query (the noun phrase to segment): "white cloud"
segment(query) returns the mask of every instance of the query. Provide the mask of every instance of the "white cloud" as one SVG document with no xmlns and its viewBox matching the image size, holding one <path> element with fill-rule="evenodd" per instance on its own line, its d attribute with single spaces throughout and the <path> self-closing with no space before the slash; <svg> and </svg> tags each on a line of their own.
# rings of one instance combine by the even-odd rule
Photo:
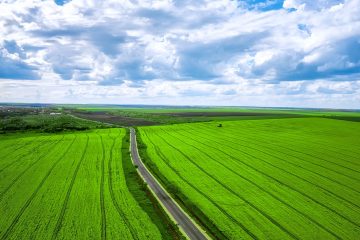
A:
<svg viewBox="0 0 360 240">
<path fill-rule="evenodd" d="M 341 4 L 342 0 L 315 0 L 317 1 L 311 0 L 285 0 L 283 4 L 283 7 L 288 9 L 307 10 L 322 10 L 328 8 L 332 8 Z"/>
<path fill-rule="evenodd" d="M 252 11 L 247 4 L 238 5 L 236 1 L 212 1 L 208 0 L 194 1 L 116 1 L 72 0 L 60 7 L 52 1 L 28 0 L 13 1 L 0 1 L 0 64 L 1 101 L 68 101 L 72 100 L 85 102 L 98 101 L 120 102 L 129 101 L 145 101 L 160 102 L 168 98 L 167 103 L 205 99 L 204 102 L 236 104 L 244 105 L 250 98 L 257 104 L 281 104 L 279 94 L 289 97 L 288 104 L 302 104 L 304 98 L 313 99 L 314 94 L 328 102 L 317 101 L 318 104 L 329 104 L 329 98 L 345 98 L 352 107 L 359 107 L 360 103 L 352 101 L 359 94 L 360 54 L 353 49 L 360 49 L 360 4 L 358 0 L 339 1 L 335 0 L 285 0 L 282 8 L 267 12 L 260 9 L 274 5 L 272 0 L 263 5 L 256 5 Z M 16 50 L 11 53 L 6 47 L 10 42 Z M 267 103 L 262 99 L 273 99 Z"/>
</svg>

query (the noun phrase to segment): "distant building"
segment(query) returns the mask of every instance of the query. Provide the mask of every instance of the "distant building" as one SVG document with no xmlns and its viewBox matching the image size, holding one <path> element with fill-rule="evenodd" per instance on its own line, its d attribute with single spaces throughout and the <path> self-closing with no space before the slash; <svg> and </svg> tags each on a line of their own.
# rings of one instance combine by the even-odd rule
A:
<svg viewBox="0 0 360 240">
<path fill-rule="evenodd" d="M 51 112 L 50 115 L 61 115 L 61 113 L 55 112 Z"/>
</svg>

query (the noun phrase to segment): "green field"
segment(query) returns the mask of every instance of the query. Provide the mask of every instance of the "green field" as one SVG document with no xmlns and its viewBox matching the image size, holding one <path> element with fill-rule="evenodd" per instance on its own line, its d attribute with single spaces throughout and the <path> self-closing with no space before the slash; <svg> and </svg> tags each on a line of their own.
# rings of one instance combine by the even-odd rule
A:
<svg viewBox="0 0 360 240">
<path fill-rule="evenodd" d="M 165 214 L 137 173 L 130 159 L 128 130 L 121 128 L 110 128 L 116 125 L 144 126 L 138 128 L 138 147 L 143 160 L 157 178 L 188 213 L 215 239 L 357 239 L 360 234 L 360 122 L 360 112 L 328 110 L 281 109 L 222 107 L 179 107 L 137 108 L 75 106 L 71 108 L 8 108 L 1 112 L 0 139 L 0 239 L 181 239 L 181 234 Z M 98 114 L 89 116 L 88 120 L 72 116 L 77 111 Z M 60 113 L 54 116 L 51 112 Z M 111 122 L 106 121 L 111 116 Z"/>
<path fill-rule="evenodd" d="M 143 159 L 153 172 L 188 211 L 215 236 L 238 239 L 359 239 L 360 233 L 360 124 L 356 122 L 319 118 L 290 118 L 285 119 L 251 120 L 221 122 L 224 126 L 218 127 L 219 122 L 180 124 L 164 126 L 138 127 L 141 139 L 140 148 Z"/>
<path fill-rule="evenodd" d="M 73 105 L 63 106 L 66 109 L 71 109 L 70 111 L 77 111 L 91 113 L 107 113 L 116 116 L 124 117 L 126 119 L 119 119 L 118 123 L 122 126 L 140 126 L 166 124 L 173 124 L 199 122 L 216 121 L 222 121 L 247 120 L 258 119 L 306 117 L 318 117 L 339 119 L 360 122 L 360 112 L 358 111 L 322 109 L 307 109 L 285 108 L 257 108 L 235 107 L 173 107 L 169 106 L 147 107 L 132 107 L 110 106 L 95 106 L 87 105 L 81 106 Z M 136 124 L 131 124 L 132 120 L 146 121 L 146 125 L 139 122 Z"/>
<path fill-rule="evenodd" d="M 171 238 L 171 234 L 166 232 L 166 226 L 152 209 L 152 203 L 134 180 L 135 169 L 130 161 L 128 151 L 128 140 L 125 129 L 109 129 L 85 131 L 59 134 L 19 133 L 0 135 L 0 239 L 120 239 L 152 239 Z"/>
</svg>

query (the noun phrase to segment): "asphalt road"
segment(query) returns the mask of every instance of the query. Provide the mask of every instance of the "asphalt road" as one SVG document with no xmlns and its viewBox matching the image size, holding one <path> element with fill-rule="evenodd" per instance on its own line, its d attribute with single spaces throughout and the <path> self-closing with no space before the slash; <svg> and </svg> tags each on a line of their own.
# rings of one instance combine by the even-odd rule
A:
<svg viewBox="0 0 360 240">
<path fill-rule="evenodd" d="M 148 170 L 140 159 L 138 152 L 136 138 L 135 129 L 131 128 L 130 127 L 131 149 L 131 154 L 134 164 L 138 166 L 138 170 L 144 179 L 148 186 L 156 195 L 163 205 L 167 210 L 168 214 L 170 214 L 176 222 L 179 227 L 186 233 L 187 237 L 193 240 L 199 240 L 208 239 L 208 237 L 200 230 L 198 226 L 194 224 L 194 222 L 190 220 L 189 216 L 185 214 L 183 210 L 175 202 L 170 196 L 160 185 L 155 179 L 155 178 Z"/>
</svg>

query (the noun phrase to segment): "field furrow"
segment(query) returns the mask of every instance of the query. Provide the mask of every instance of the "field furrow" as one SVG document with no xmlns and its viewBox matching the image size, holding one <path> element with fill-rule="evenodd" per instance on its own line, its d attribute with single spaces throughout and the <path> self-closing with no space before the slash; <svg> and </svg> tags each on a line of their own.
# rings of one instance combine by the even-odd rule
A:
<svg viewBox="0 0 360 240">
<path fill-rule="evenodd" d="M 220 161 L 210 155 L 206 152 L 201 149 L 202 148 L 197 148 L 195 144 L 188 143 L 183 141 L 183 139 L 181 139 L 184 143 L 190 146 L 191 146 L 206 156 L 207 156 L 207 158 L 212 160 L 216 162 L 223 167 L 235 175 L 246 181 L 252 185 L 256 186 L 259 190 L 264 192 L 271 196 L 271 197 L 275 199 L 286 206 L 290 209 L 294 211 L 298 214 L 301 215 L 309 220 L 320 228 L 332 235 L 332 236 L 336 238 L 340 238 L 338 235 L 327 228 L 321 223 L 312 217 L 298 209 L 296 206 L 291 205 L 291 203 L 287 202 L 283 199 L 282 199 L 272 192 L 268 190 L 264 187 L 248 178 L 244 174 L 240 174 L 227 166 Z M 190 136 L 186 136 L 187 140 L 192 138 Z M 213 148 L 214 150 L 213 146 L 207 146 Z M 216 150 L 220 150 L 218 149 L 215 148 Z M 179 132 L 176 133 L 179 134 Z"/>
<path fill-rule="evenodd" d="M 269 145 L 273 145 L 277 148 L 287 149 L 293 152 L 300 153 L 301 159 L 304 162 L 308 162 L 314 165 L 319 166 L 324 168 L 335 172 L 341 175 L 346 176 L 350 178 L 354 178 L 353 175 L 348 176 L 348 170 L 357 172 L 359 171 L 352 169 L 357 165 L 349 161 L 351 165 L 345 166 L 342 164 L 338 164 L 318 156 L 313 155 L 308 152 L 316 152 L 316 148 L 307 149 L 307 151 L 303 151 L 295 150 L 299 148 L 290 143 L 295 140 L 289 139 L 282 139 L 282 141 L 288 141 L 287 145 L 281 144 L 273 144 L 277 141 L 272 137 L 268 136 L 269 133 L 263 134 L 255 132 L 251 134 L 247 134 L 242 132 L 238 134 L 235 139 L 233 132 L 226 132 L 217 137 L 223 140 L 228 141 L 232 139 L 230 142 L 234 143 L 234 141 L 239 145 L 241 145 L 240 142 L 250 143 L 250 145 L 244 145 L 250 147 L 255 143 L 248 140 L 252 140 L 257 143 L 262 142 L 261 147 L 265 149 L 269 149 Z M 201 125 L 199 129 L 203 129 L 209 133 L 211 132 L 215 134 L 219 134 L 212 129 L 201 128 Z M 257 133 L 262 137 L 256 137 Z M 279 149 L 276 149 L 276 152 L 280 152 Z M 335 158 L 338 160 L 342 159 L 338 157 Z M 314 159 L 321 160 L 315 162 Z M 263 139 L 267 139 L 267 141 L 263 141 Z M 359 178 L 354 180 L 359 181 Z M 251 136 L 255 136 L 255 137 L 251 138 Z M 290 154 L 287 151 L 286 154 Z M 338 171 L 342 169 L 342 172 Z"/>
<path fill-rule="evenodd" d="M 127 227 L 130 231 L 131 235 L 133 239 L 139 239 L 135 230 L 131 225 L 129 220 L 124 211 L 120 206 L 115 196 L 113 185 L 114 185 L 113 180 L 115 171 L 113 170 L 112 169 L 113 153 L 116 139 L 114 138 L 113 137 L 113 142 L 110 151 L 110 155 L 108 163 L 108 174 L 109 174 L 108 178 L 108 182 L 109 190 L 112 202 L 118 213 L 120 217 L 120 218 L 124 220 Z"/>
<path fill-rule="evenodd" d="M 269 220 L 272 224 L 280 229 L 291 237 L 295 239 L 299 238 L 296 236 L 283 226 L 271 216 L 244 198 L 239 194 L 234 191 L 229 187 L 227 185 L 223 184 L 221 180 L 215 177 L 207 171 L 199 164 L 191 158 L 189 157 L 182 151 L 169 142 L 164 139 L 163 137 L 159 136 L 158 135 L 159 138 L 173 149 L 177 151 L 185 158 L 194 165 L 202 172 L 217 183 L 222 187 L 235 196 L 245 203 L 249 205 L 252 209 L 252 211 L 255 211 Z"/>
<path fill-rule="evenodd" d="M 124 129 L 98 129 L 96 130 L 48 134 L 26 133 L 13 133 L 6 136 L 0 136 L 1 145 L 6 146 L 11 145 L 17 138 L 22 139 L 18 144 L 29 143 L 26 147 L 18 149 L 16 153 L 7 158 L 0 158 L 0 166 L 12 165 L 2 170 L 0 178 L 1 197 L 0 202 L 1 213 L 0 224 L 0 239 L 120 239 L 163 239 L 173 239 L 161 233 L 158 227 L 142 208 L 129 191 L 125 179 L 127 172 L 124 172 L 122 164 L 122 142 L 127 137 Z M 135 181 L 131 187 L 142 194 L 141 186 Z M 9 151 L 0 148 L 0 156 L 6 155 Z M 13 163 L 15 155 L 21 156 Z M 144 199 L 144 203 L 151 204 Z M 153 208 L 150 204 L 147 208 Z"/>
<path fill-rule="evenodd" d="M 79 162 L 78 163 L 74 172 L 71 179 L 70 185 L 66 193 L 65 199 L 62 205 L 59 217 L 58 216 L 57 222 L 54 229 L 52 239 L 56 239 L 57 235 L 61 228 L 63 219 L 66 211 L 67 206 L 70 196 L 71 192 L 79 170 L 81 164 L 84 159 L 87 148 L 89 141 L 89 137 L 87 136 L 86 140 L 86 144 L 84 150 L 82 151 L 82 155 Z"/>
<path fill-rule="evenodd" d="M 30 169 L 41 160 L 49 153 L 47 152 L 45 152 L 40 155 L 39 155 L 35 161 L 33 161 L 24 169 L 12 180 L 8 186 L 1 191 L 0 196 L 0 201 L 9 189 L 11 189 L 16 182 Z M 61 139 L 55 142 L 51 143 L 49 147 L 54 147 L 63 139 Z"/>
<path fill-rule="evenodd" d="M 12 221 L 11 222 L 10 226 L 6 229 L 5 233 L 2 235 L 2 239 L 7 239 L 9 234 L 10 234 L 13 229 L 18 222 L 20 218 L 31 203 L 36 195 L 44 184 L 51 173 L 56 166 L 62 159 L 66 154 L 68 152 L 75 140 L 75 138 L 71 143 L 66 149 L 52 165 L 49 169 L 46 174 L 41 181 L 35 190 L 25 203 L 23 206 Z"/>
<path fill-rule="evenodd" d="M 299 169 L 305 169 L 301 165 L 299 166 L 291 162 L 290 165 L 295 165 L 297 168 L 292 168 L 288 165 L 284 164 L 284 162 L 289 162 L 273 154 L 269 154 L 269 153 L 263 150 L 242 144 L 238 144 L 237 142 L 227 141 L 223 142 L 218 140 L 220 138 L 216 138 L 213 142 L 223 146 L 232 150 L 240 153 L 250 157 L 264 162 L 272 167 L 284 172 L 290 175 L 300 179 L 321 189 L 331 194 L 332 194 L 353 206 L 359 208 L 359 205 L 348 200 L 354 198 L 356 201 L 360 196 L 350 192 L 347 196 L 349 199 L 343 197 L 337 194 L 333 190 L 337 188 L 340 189 L 344 188 L 345 184 L 337 183 L 338 185 L 331 184 L 329 181 L 324 181 L 316 176 L 305 173 L 307 172 L 303 172 Z M 271 159 L 282 160 L 282 163 L 272 160 L 266 161 L 270 156 Z M 235 146 L 238 145 L 245 148 L 252 150 L 251 151 L 247 150 L 247 151 Z M 208 138 L 209 134 L 205 135 L 201 137 L 208 140 L 211 138 Z M 357 192 L 355 193 L 359 194 L 359 191 L 351 189 L 349 186 L 350 190 Z M 260 153 L 259 156 L 255 156 L 254 153 Z M 293 169 L 296 169 L 295 173 L 293 171 L 289 171 Z M 316 184 L 319 182 L 324 185 Z M 313 172 L 306 169 L 305 170 L 309 172 Z M 295 174 L 298 172 L 302 174 Z M 347 193 L 346 191 L 341 194 Z M 264 157 L 258 157 L 264 155 Z M 320 175 L 321 174 L 315 174 Z"/>
<path fill-rule="evenodd" d="M 150 138 L 148 138 L 149 144 L 154 148 L 157 155 L 163 160 L 167 167 L 173 171 L 175 175 L 188 185 L 195 191 L 201 195 L 201 196 L 207 200 L 220 211 L 216 214 L 223 215 L 224 215 L 231 221 L 243 230 L 247 235 L 253 239 L 258 239 L 258 237 L 256 236 L 245 226 L 235 217 L 230 214 L 210 196 L 207 195 L 206 192 L 201 191 L 201 190 L 181 175 L 179 173 L 170 163 L 168 159 L 164 155 L 161 151 L 159 147 L 158 148 L 156 143 L 155 145 Z M 145 139 L 146 137 L 146 133 L 144 133 Z"/>
<path fill-rule="evenodd" d="M 103 140 L 102 136 L 100 136 L 101 142 L 102 151 L 101 162 L 101 174 L 100 191 L 100 195 L 101 213 L 101 239 L 106 239 L 106 214 L 105 207 L 104 192 L 104 188 L 105 170 L 105 149 Z"/>
<path fill-rule="evenodd" d="M 357 167 L 360 163 L 360 157 L 355 154 L 357 150 L 346 152 L 352 158 L 348 160 L 344 155 L 340 157 L 343 146 L 346 141 L 356 150 L 359 146 L 360 135 L 347 136 L 348 129 L 339 127 L 346 124 L 342 121 L 323 119 L 295 119 L 261 120 L 224 122 L 222 127 L 218 128 L 218 123 L 199 123 L 144 127 L 139 127 L 139 139 L 146 144 L 146 159 L 156 166 L 157 171 L 165 185 L 177 190 L 173 194 L 191 210 L 192 206 L 186 202 L 194 203 L 229 239 L 236 239 L 239 233 L 233 223 L 240 222 L 243 230 L 250 232 L 252 238 L 289 239 L 353 239 L 360 234 L 360 199 L 359 182 L 360 176 Z M 324 134 L 327 139 L 329 152 L 322 154 L 328 148 L 317 146 L 316 142 L 324 138 Z M 351 123 L 351 131 L 360 130 L 360 125 Z M 331 148 L 339 142 L 342 144 L 337 148 Z M 308 143 L 304 140 L 312 138 Z"/>
<path fill-rule="evenodd" d="M 290 181 L 287 179 L 285 180 L 281 180 L 279 183 L 283 185 L 287 186 L 291 189 L 298 192 L 307 197 L 318 204 L 326 208 L 327 210 L 332 212 L 336 214 L 340 217 L 347 221 L 351 222 L 353 225 L 358 226 L 358 222 L 355 222 L 351 217 L 344 215 L 344 208 L 342 211 L 334 209 L 329 207 L 329 200 L 326 200 L 328 195 L 332 193 L 326 194 L 325 193 L 326 198 L 324 199 L 323 203 L 318 200 L 317 201 L 319 193 L 317 193 L 317 197 L 314 193 L 314 197 L 310 196 L 306 193 L 302 191 L 298 191 L 296 187 L 300 183 L 297 181 Z M 221 152 L 229 157 L 234 158 L 234 157 L 232 157 L 237 155 L 230 155 L 226 152 L 217 148 L 219 147 L 215 147 L 220 145 L 224 148 L 226 149 L 226 147 L 222 144 L 215 144 L 217 145 L 215 146 L 207 146 L 213 148 Z M 240 152 L 246 156 L 253 159 L 263 161 L 263 159 L 259 159 L 257 156 L 249 154 L 245 152 L 235 149 L 235 151 Z M 347 212 L 357 217 L 357 213 L 353 211 L 355 210 L 354 209 L 350 207 Z M 259 170 L 261 168 L 254 168 L 252 169 L 256 171 L 271 177 L 271 175 L 266 173 Z M 251 167 L 251 165 L 246 164 L 241 158 L 237 158 L 235 157 L 235 159 L 236 159 L 249 167 Z M 292 182 L 296 182 L 296 185 L 292 187 L 286 183 L 290 183 Z M 313 185 L 313 183 L 306 180 L 304 181 L 307 183 L 309 183 Z M 292 175 L 298 178 L 298 176 L 291 173 L 289 174 Z M 336 208 L 339 208 L 338 204 L 336 204 Z M 275 168 L 279 169 L 279 168 L 275 166 Z M 288 173 L 290 172 L 286 171 L 284 172 Z M 218 142 L 214 141 L 212 141 L 216 143 Z M 274 166 L 272 165 L 270 164 L 270 166 Z M 282 169 L 280 168 L 280 170 L 284 170 Z M 305 179 L 299 178 L 303 180 Z M 280 175 L 275 175 L 278 176 Z M 359 211 L 358 209 L 357 212 Z"/>
<path fill-rule="evenodd" d="M 6 169 L 17 163 L 21 160 L 38 151 L 38 149 L 43 147 L 49 144 L 49 139 L 45 139 L 38 141 L 37 145 L 34 144 L 38 138 L 33 139 L 35 140 L 29 141 L 29 146 L 28 150 L 27 148 L 20 147 L 11 152 L 17 154 L 14 156 L 11 154 L 7 154 L 6 156 L 2 156 L 3 162 L 7 164 L 1 166 L 0 173 L 4 171 Z"/>
<path fill-rule="evenodd" d="M 284 163 L 292 165 L 305 170 L 326 179 L 330 181 L 338 184 L 345 188 L 348 188 L 360 194 L 360 192 L 356 186 L 357 184 L 360 188 L 359 181 L 350 177 L 348 177 L 336 171 L 319 164 L 311 162 L 311 160 L 305 160 L 300 156 L 294 155 L 290 153 L 279 150 L 280 145 L 273 145 L 277 148 L 268 147 L 272 144 L 268 142 L 261 145 L 257 144 L 262 141 L 259 139 L 253 138 L 257 143 L 254 145 L 258 147 L 255 150 L 276 158 L 284 162 Z M 253 145 L 255 142 L 249 142 L 250 137 L 246 136 L 243 138 L 237 138 L 235 139 L 230 136 L 226 136 L 228 141 L 217 136 L 216 140 L 220 140 L 221 144 L 225 144 L 229 143 L 232 145 L 246 146 L 237 143 L 240 141 L 245 144 L 249 144 Z M 177 133 L 183 136 L 189 137 L 194 140 L 192 137 L 191 130 L 186 130 L 182 131 L 178 131 Z M 212 141 L 211 138 L 207 138 L 210 136 L 210 131 L 203 135 L 202 134 L 202 139 Z M 342 181 L 336 180 L 340 178 Z"/>
<path fill-rule="evenodd" d="M 279 145 L 284 148 L 290 147 L 294 150 L 302 149 L 307 150 L 305 152 L 311 152 L 324 154 L 326 156 L 338 161 L 341 160 L 360 167 L 360 164 L 356 161 L 350 161 L 349 158 L 354 160 L 359 153 L 356 148 L 348 149 L 338 148 L 344 141 L 352 140 L 352 137 L 356 137 L 356 134 L 352 134 L 351 129 L 345 128 L 345 131 L 340 138 L 335 135 L 327 134 L 323 136 L 317 132 L 311 132 L 303 131 L 299 132 L 299 129 L 295 132 L 284 129 L 273 132 L 265 128 L 261 129 L 261 122 L 260 126 L 256 128 L 251 127 L 247 128 L 248 125 L 243 126 L 240 128 L 235 128 L 230 132 L 224 131 L 231 134 L 236 133 L 236 137 L 249 136 L 256 136 L 258 135 L 267 140 L 273 143 L 281 143 L 286 140 L 289 143 L 286 146 L 281 144 Z M 328 138 L 332 138 L 333 137 L 337 137 L 338 142 L 328 142 Z M 316 135 L 317 141 L 314 141 L 313 135 Z M 313 155 L 312 157 L 318 158 L 321 156 Z M 322 128 L 321 125 L 316 127 Z M 306 129 L 307 125 L 302 129 Z M 198 127 L 204 127 L 203 125 Z M 347 158 L 343 158 L 347 155 Z M 313 121 L 316 123 L 316 120 Z M 323 143 L 327 142 L 327 144 Z"/>
</svg>

